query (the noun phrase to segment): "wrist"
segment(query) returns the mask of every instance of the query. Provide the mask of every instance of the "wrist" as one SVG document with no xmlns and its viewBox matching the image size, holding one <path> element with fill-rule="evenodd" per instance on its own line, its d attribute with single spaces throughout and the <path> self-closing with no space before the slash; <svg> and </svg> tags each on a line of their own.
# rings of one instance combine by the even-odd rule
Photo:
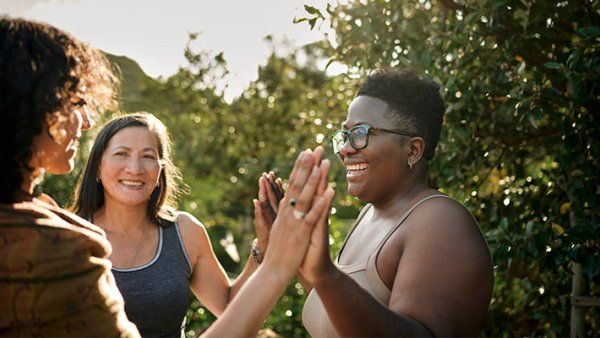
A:
<svg viewBox="0 0 600 338">
<path fill-rule="evenodd" d="M 270 287 L 274 289 L 280 288 L 282 291 L 287 286 L 293 277 L 293 273 L 287 273 L 285 269 L 278 268 L 276 264 L 272 264 L 268 259 L 262 264 L 260 265 L 254 275 L 253 279 L 258 279 Z"/>
<path fill-rule="evenodd" d="M 266 257 L 262 264 L 259 266 L 259 270 L 266 275 L 270 276 L 270 278 L 286 285 L 288 284 L 290 280 L 294 277 L 295 271 L 291 270 L 287 264 L 282 264 L 282 262 L 276 258 L 270 256 Z"/>
<path fill-rule="evenodd" d="M 256 263 L 260 265 L 263 261 L 266 250 L 266 244 L 261 242 L 260 240 L 255 238 L 252 243 L 250 255 L 251 259 L 255 261 Z"/>
<path fill-rule="evenodd" d="M 336 280 L 344 274 L 332 264 L 326 264 L 326 268 L 322 269 L 320 273 L 312 279 L 314 281 L 309 281 L 313 286 L 315 288 L 325 288 L 331 285 L 337 285 Z"/>
<path fill-rule="evenodd" d="M 266 252 L 268 244 L 268 238 L 269 237 L 265 238 L 258 237 L 253 240 L 253 244 L 255 243 L 257 247 L 261 249 L 264 252 Z"/>
</svg>

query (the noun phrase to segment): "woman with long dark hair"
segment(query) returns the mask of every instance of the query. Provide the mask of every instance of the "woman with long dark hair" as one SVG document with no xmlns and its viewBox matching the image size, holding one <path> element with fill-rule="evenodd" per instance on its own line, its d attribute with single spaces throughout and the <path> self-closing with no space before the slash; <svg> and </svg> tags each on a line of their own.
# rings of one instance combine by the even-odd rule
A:
<svg viewBox="0 0 600 338">
<path fill-rule="evenodd" d="M 176 211 L 179 174 L 171 159 L 171 146 L 167 129 L 160 120 L 148 113 L 137 113 L 115 117 L 100 130 L 92 148 L 84 173 L 80 178 L 73 207 L 75 213 L 99 226 L 105 231 L 113 249 L 110 259 L 114 265 L 112 270 L 119 288 L 125 300 L 125 307 L 128 318 L 135 323 L 143 336 L 181 336 L 184 332 L 185 316 L 189 306 L 189 289 L 215 316 L 220 316 L 247 279 L 256 269 L 267 246 L 269 231 L 264 222 L 256 224 L 257 239 L 252 257 L 236 280 L 231 282 L 214 254 L 206 229 L 195 217 L 188 213 Z M 282 187 L 274 181 L 275 191 L 283 195 Z"/>
</svg>

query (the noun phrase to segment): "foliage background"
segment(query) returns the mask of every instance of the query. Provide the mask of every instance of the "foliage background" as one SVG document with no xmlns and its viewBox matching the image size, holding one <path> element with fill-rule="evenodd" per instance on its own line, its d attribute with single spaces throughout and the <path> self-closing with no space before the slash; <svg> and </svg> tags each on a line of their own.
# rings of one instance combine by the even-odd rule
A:
<svg viewBox="0 0 600 338">
<path fill-rule="evenodd" d="M 267 64 L 259 68 L 259 77 L 232 103 L 225 102 L 215 83 L 227 73 L 226 56 L 187 48 L 184 52 L 189 63 L 167 79 L 154 79 L 145 75 L 134 61 L 124 57 L 108 56 L 122 71 L 121 111 L 150 111 L 163 120 L 172 133 L 176 164 L 181 168 L 188 193 L 181 199 L 180 208 L 196 215 L 207 227 L 217 256 L 233 278 L 242 268 L 253 236 L 251 200 L 257 192 L 256 181 L 261 172 L 272 170 L 286 178 L 299 150 L 321 144 L 329 148 L 328 137 L 344 118 L 360 78 L 374 69 L 412 67 L 440 82 L 447 106 L 444 131 L 431 167 L 431 184 L 463 203 L 473 212 L 488 241 L 495 265 L 494 292 L 483 336 L 565 336 L 569 334 L 571 264 L 581 262 L 590 295 L 600 295 L 599 190 L 599 147 L 600 1 L 456 0 L 375 0 L 355 1 L 318 8 L 306 6 L 306 17 L 294 20 L 310 29 L 329 24 L 337 34 L 281 56 L 274 46 Z M 264 325 L 283 336 L 307 336 L 301 324 L 301 311 L 305 293 L 294 280 Z M 346 195 L 343 167 L 333 165 L 332 179 L 337 193 L 331 238 L 334 254 L 362 205 Z M 89 132 L 82 144 L 78 169 L 68 177 L 48 177 L 41 188 L 67 206 L 95 133 Z M 215 320 L 195 299 L 188 314 L 188 335 L 195 335 Z M 586 312 L 587 336 L 600 333 L 599 310 L 588 308 Z M 320 65 L 324 59 L 347 66 L 347 73 L 330 77 Z M 202 38 L 196 34 L 190 34 L 190 41 Z"/>
</svg>

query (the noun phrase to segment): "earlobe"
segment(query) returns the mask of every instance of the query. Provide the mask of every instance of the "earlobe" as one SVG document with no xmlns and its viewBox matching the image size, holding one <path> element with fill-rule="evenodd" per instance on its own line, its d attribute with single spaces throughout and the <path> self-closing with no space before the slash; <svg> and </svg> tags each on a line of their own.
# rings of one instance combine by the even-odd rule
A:
<svg viewBox="0 0 600 338">
<path fill-rule="evenodd" d="M 412 171 L 413 167 L 423 156 L 425 148 L 425 141 L 420 137 L 416 137 L 414 138 L 413 138 L 410 144 L 410 148 L 407 162 L 410 169 Z"/>
</svg>

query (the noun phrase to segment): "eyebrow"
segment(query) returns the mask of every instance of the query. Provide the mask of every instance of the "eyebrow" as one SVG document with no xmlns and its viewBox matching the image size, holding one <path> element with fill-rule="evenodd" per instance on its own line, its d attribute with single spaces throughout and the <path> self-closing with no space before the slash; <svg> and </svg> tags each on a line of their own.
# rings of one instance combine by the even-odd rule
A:
<svg viewBox="0 0 600 338">
<path fill-rule="evenodd" d="M 118 146 L 112 149 L 113 150 L 119 150 L 121 149 L 131 151 L 132 149 L 130 147 L 126 146 Z M 157 153 L 158 153 L 157 149 L 151 147 L 147 147 L 141 150 L 144 152 L 147 151 L 151 151 Z"/>
<path fill-rule="evenodd" d="M 371 124 L 363 121 L 360 121 L 356 123 L 352 126 L 355 127 L 353 126 L 363 125 L 367 125 L 371 126 Z M 352 128 L 348 128 L 348 127 L 347 123 L 343 123 L 345 124 L 342 124 L 342 128 L 345 129 L 350 129 Z"/>
</svg>

